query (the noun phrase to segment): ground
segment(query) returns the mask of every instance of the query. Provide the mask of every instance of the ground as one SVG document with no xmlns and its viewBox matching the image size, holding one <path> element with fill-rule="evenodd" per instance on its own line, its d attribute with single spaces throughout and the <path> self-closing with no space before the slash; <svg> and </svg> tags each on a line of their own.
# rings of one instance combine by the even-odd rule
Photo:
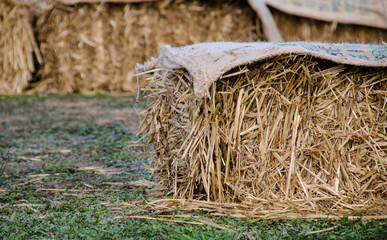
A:
<svg viewBox="0 0 387 240">
<path fill-rule="evenodd" d="M 132 183 L 139 180 L 153 180 L 150 171 L 144 166 L 150 163 L 150 157 L 142 147 L 127 147 L 138 144 L 137 129 L 143 116 L 139 113 L 145 109 L 146 103 L 142 97 L 137 105 L 134 96 L 115 98 L 103 95 L 93 96 L 68 95 L 64 96 L 18 96 L 12 97 L 0 96 L 0 238 L 5 239 L 387 239 L 387 226 L 385 220 L 377 221 L 348 220 L 332 221 L 318 219 L 298 220 L 271 220 L 257 221 L 249 218 L 217 217 L 202 211 L 193 211 L 189 212 L 177 210 L 165 214 L 173 214 L 179 223 L 164 220 L 137 219 L 132 216 L 153 217 L 152 211 L 137 212 L 140 206 L 146 206 L 147 201 L 155 197 L 152 189 L 134 187 Z M 198 225 L 190 224 L 199 220 L 204 224 Z"/>
</svg>

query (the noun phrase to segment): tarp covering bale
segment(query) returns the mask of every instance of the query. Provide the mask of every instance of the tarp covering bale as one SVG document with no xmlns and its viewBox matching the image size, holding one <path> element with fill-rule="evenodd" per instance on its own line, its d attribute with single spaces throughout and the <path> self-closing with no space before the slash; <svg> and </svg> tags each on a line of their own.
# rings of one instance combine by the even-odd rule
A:
<svg viewBox="0 0 387 240">
<path fill-rule="evenodd" d="M 200 42 L 225 40 L 240 41 L 254 41 L 262 39 L 256 25 L 256 16 L 246 3 L 231 1 L 223 1 L 218 3 L 214 1 L 157 1 L 157 3 L 129 4 L 82 4 L 57 8 L 39 17 L 38 22 L 38 37 L 44 59 L 44 63 L 38 75 L 40 79 L 34 86 L 35 92 L 93 92 L 97 90 L 111 92 L 134 91 L 138 88 L 134 74 L 134 66 L 136 62 L 142 62 L 152 56 L 156 55 L 160 47 L 166 43 L 178 46 Z"/>
<path fill-rule="evenodd" d="M 42 59 L 34 36 L 32 24 L 32 17 L 28 8 L 15 4 L 11 1 L 1 1 L 0 4 L 0 94 L 21 94 L 28 85 L 30 80 L 32 79 L 32 75 L 35 70 L 34 52 L 39 63 Z"/>
<path fill-rule="evenodd" d="M 345 42 L 356 43 L 368 43 L 379 44 L 383 41 L 387 41 L 387 30 L 383 29 L 356 25 L 342 24 L 335 22 L 327 22 L 290 15 L 275 9 L 271 9 L 274 18 L 282 37 L 283 37 L 284 41 L 315 41 L 337 43 Z"/>
<path fill-rule="evenodd" d="M 292 14 L 325 21 L 368 26 L 387 29 L 387 4 L 385 0 L 324 0 L 264 0 L 265 3 L 282 11 Z"/>
<path fill-rule="evenodd" d="M 153 170 L 159 182 L 174 192 L 175 197 L 250 204 L 256 204 L 256 210 L 278 210 L 302 212 L 325 212 L 346 214 L 357 211 L 378 215 L 387 214 L 387 46 L 379 45 L 299 43 L 222 43 L 200 44 L 178 48 L 164 47 L 157 58 L 138 68 L 142 71 L 153 70 L 147 90 L 152 101 L 142 125 L 154 148 Z"/>
<path fill-rule="evenodd" d="M 348 0 L 344 1 L 332 0 L 301 0 L 297 1 L 289 0 L 248 0 L 249 4 L 257 13 L 262 23 L 262 29 L 266 36 L 266 40 L 273 41 L 309 41 L 330 42 L 335 43 L 339 42 L 360 43 L 377 43 L 379 44 L 387 39 L 387 2 L 384 0 L 374 0 L 370 1 L 356 0 Z M 269 10 L 265 4 L 269 6 L 274 7 Z M 295 16 L 289 15 L 294 14 Z"/>
</svg>

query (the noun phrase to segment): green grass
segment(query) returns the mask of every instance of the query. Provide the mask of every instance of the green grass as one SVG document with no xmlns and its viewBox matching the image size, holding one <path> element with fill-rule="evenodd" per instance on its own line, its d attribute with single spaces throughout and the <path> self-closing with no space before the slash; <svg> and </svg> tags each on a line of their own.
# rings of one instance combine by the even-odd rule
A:
<svg viewBox="0 0 387 240">
<path fill-rule="evenodd" d="M 143 154 L 141 148 L 128 148 L 129 143 L 138 140 L 132 130 L 134 122 L 124 122 L 109 111 L 123 111 L 137 107 L 143 108 L 145 104 L 143 99 L 138 106 L 134 102 L 135 97 L 115 98 L 104 95 L 89 97 L 78 95 L 63 96 L 0 97 L 0 190 L 0 222 L 0 239 L 247 239 L 251 238 L 262 239 L 386 239 L 387 233 L 386 221 L 368 221 L 343 219 L 339 221 L 331 221 L 318 219 L 267 221 L 253 221 L 247 218 L 215 217 L 203 211 L 184 212 L 176 210 L 175 214 L 184 214 L 190 216 L 179 220 L 186 221 L 195 221 L 195 219 L 207 219 L 234 231 L 220 229 L 209 226 L 141 219 L 130 219 L 127 215 L 115 212 L 115 207 L 105 207 L 102 203 L 111 203 L 136 201 L 145 202 L 149 197 L 150 191 L 146 189 L 139 189 L 120 186 L 103 185 L 104 182 L 117 182 L 124 183 L 141 179 L 152 179 L 150 173 L 141 163 L 149 163 L 149 158 L 138 156 Z M 123 173 L 115 175 L 104 175 L 78 170 L 82 166 L 102 166 L 108 170 L 116 169 Z M 36 182 L 30 182 L 32 174 L 51 174 Z M 332 230 L 310 235 L 310 231 L 328 229 L 332 227 Z M 66 192 L 42 191 L 41 189 L 66 189 Z M 104 190 L 100 192 L 86 192 L 91 187 Z M 23 160 L 22 158 L 39 158 L 40 162 Z M 124 212 L 129 212 L 131 208 L 121 207 Z M 80 192 L 71 192 L 70 189 L 83 190 Z M 152 211 L 144 214 L 152 217 Z"/>
</svg>

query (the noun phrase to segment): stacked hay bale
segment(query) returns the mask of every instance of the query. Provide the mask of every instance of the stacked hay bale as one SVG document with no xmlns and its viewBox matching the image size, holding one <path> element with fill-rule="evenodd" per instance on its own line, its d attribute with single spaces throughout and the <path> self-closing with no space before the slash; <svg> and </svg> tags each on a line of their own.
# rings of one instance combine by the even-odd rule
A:
<svg viewBox="0 0 387 240">
<path fill-rule="evenodd" d="M 0 94 L 22 94 L 27 87 L 32 89 L 31 93 L 46 92 L 59 93 L 74 92 L 93 93 L 97 91 L 120 92 L 133 91 L 138 88 L 134 72 L 134 63 L 143 61 L 156 54 L 159 48 L 166 43 L 177 46 L 209 41 L 254 41 L 265 40 L 254 12 L 244 1 L 210 1 L 166 0 L 150 3 L 128 4 L 91 4 L 63 5 L 59 1 L 47 0 L 41 1 L 15 0 L 1 1 L 0 32 L 0 49 L 1 57 Z M 306 40 L 336 42 L 354 42 L 375 43 L 387 39 L 387 30 L 349 25 L 339 25 L 290 16 L 272 9 L 281 33 L 285 41 L 292 40 Z M 36 28 L 38 40 L 34 39 L 31 11 L 39 15 Z M 40 70 L 37 76 L 33 74 L 37 66 Z"/>
<path fill-rule="evenodd" d="M 337 1 L 335 0 L 307 0 L 303 1 L 273 0 L 264 0 L 266 4 L 272 7 L 273 14 L 282 35 L 285 41 L 310 41 L 331 42 L 364 43 L 376 43 L 380 44 L 382 40 L 387 40 L 387 6 L 385 0 L 362 1 L 356 0 Z M 293 14 L 297 16 L 287 15 Z"/>
<path fill-rule="evenodd" d="M 334 43 L 336 42 L 359 43 L 370 43 L 379 44 L 383 41 L 387 41 L 387 30 L 383 29 L 364 26 L 343 24 L 335 22 L 325 22 L 321 21 L 287 14 L 275 9 L 270 8 L 281 35 L 285 41 L 307 41 L 330 42 Z"/>
<path fill-rule="evenodd" d="M 35 63 L 34 54 L 35 54 L 37 62 L 42 63 L 42 58 L 34 36 L 32 24 L 32 15 L 27 7 L 16 4 L 11 1 L 1 1 L 0 4 L 0 94 L 21 94 L 28 85 L 35 70 Z"/>
<path fill-rule="evenodd" d="M 177 1 L 158 1 L 154 3 L 128 4 L 81 4 L 73 6 L 57 7 L 38 18 L 38 38 L 44 60 L 44 64 L 38 74 L 40 79 L 33 86 L 35 92 L 52 92 L 56 93 L 75 92 L 89 93 L 97 90 L 112 92 L 133 91 L 137 89 L 137 83 L 134 74 L 134 67 L 135 63 L 144 61 L 150 57 L 156 55 L 160 47 L 167 43 L 177 46 L 200 42 L 225 40 L 240 41 L 255 41 L 263 38 L 257 29 L 255 14 L 246 3 L 231 1 L 218 2 L 214 1 Z"/>
<path fill-rule="evenodd" d="M 256 210 L 273 210 L 305 212 L 332 212 L 346 214 L 356 211 L 364 211 L 369 214 L 387 214 L 387 68 L 371 68 L 339 64 L 305 55 L 287 54 L 278 56 L 249 65 L 239 66 L 228 72 L 212 84 L 206 98 L 199 98 L 194 90 L 193 76 L 184 70 L 160 69 L 153 74 L 147 90 L 152 101 L 142 124 L 142 132 L 146 132 L 154 148 L 154 173 L 161 184 L 174 191 L 176 197 L 248 204 L 256 204 Z M 188 53 L 187 65 L 194 61 L 194 54 Z M 205 73 L 209 68 L 201 68 L 203 78 L 211 76 Z M 159 57 L 157 65 L 163 59 L 169 60 L 166 54 Z M 234 51 L 225 51 L 231 56 L 238 57 Z M 222 62 L 215 60 L 213 66 L 221 66 Z M 329 54 L 336 55 L 328 45 Z M 171 55 L 178 57 L 178 50 Z"/>
<path fill-rule="evenodd" d="M 387 38 L 387 6 L 384 0 L 363 1 L 353 0 L 340 1 L 332 0 L 307 0 L 303 1 L 279 0 L 248 0 L 249 3 L 261 18 L 262 27 L 268 41 L 304 41 L 360 43 L 379 43 Z M 271 8 L 267 8 L 266 4 Z"/>
</svg>

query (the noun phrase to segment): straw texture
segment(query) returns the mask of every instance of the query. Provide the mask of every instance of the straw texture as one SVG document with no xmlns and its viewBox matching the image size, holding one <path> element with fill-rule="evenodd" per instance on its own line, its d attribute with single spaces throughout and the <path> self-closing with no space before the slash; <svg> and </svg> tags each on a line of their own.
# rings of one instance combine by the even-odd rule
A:
<svg viewBox="0 0 387 240">
<path fill-rule="evenodd" d="M 256 204 L 257 211 L 266 210 L 305 212 L 328 212 L 345 214 L 356 211 L 364 211 L 368 214 L 387 214 L 387 208 L 387 93 L 387 73 L 385 68 L 373 68 L 346 66 L 305 56 L 285 55 L 233 70 L 214 83 L 210 89 L 210 98 L 202 99 L 194 97 L 191 77 L 184 71 L 157 70 L 151 78 L 147 90 L 152 101 L 142 125 L 142 132 L 146 132 L 154 148 L 154 160 L 152 169 L 160 184 L 172 190 L 175 197 L 245 204 Z"/>
<path fill-rule="evenodd" d="M 34 36 L 32 24 L 32 17 L 27 7 L 19 6 L 7 1 L 1 1 L 0 4 L 0 94 L 21 94 L 28 85 L 35 70 L 35 65 L 34 52 L 36 57 L 36 62 L 41 62 L 42 58 Z"/>
<path fill-rule="evenodd" d="M 157 54 L 160 47 L 167 43 L 176 46 L 200 42 L 226 40 L 241 41 L 255 41 L 262 38 L 256 25 L 256 17 L 254 11 L 250 9 L 248 5 L 238 2 L 226 1 L 217 3 L 213 1 L 157 1 L 157 3 L 129 4 L 95 4 L 77 5 L 72 8 L 61 9 L 56 8 L 38 18 L 38 38 L 41 45 L 41 50 L 45 60 L 39 74 L 40 79 L 34 86 L 35 92 L 53 92 L 57 93 L 70 92 L 92 93 L 96 91 L 123 92 L 134 91 L 138 88 L 134 73 L 135 62 L 142 62 Z"/>
</svg>

